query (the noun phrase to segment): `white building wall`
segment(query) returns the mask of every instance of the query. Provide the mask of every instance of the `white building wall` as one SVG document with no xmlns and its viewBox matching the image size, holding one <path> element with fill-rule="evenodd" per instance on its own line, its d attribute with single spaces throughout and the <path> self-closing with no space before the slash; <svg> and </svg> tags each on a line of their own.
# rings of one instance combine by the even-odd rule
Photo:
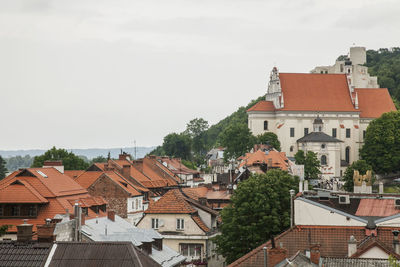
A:
<svg viewBox="0 0 400 267">
<path fill-rule="evenodd" d="M 388 259 L 389 257 L 389 255 L 384 251 L 380 248 L 375 246 L 375 247 L 372 248 L 366 251 L 366 252 L 359 256 L 359 258 L 363 258 L 378 259 Z"/>
<path fill-rule="evenodd" d="M 295 217 L 294 215 L 295 220 L 294 221 L 296 225 L 312 225 L 335 226 L 366 226 L 366 223 L 361 222 L 351 218 L 347 218 L 346 216 L 339 214 L 306 202 L 295 198 L 294 203 L 294 211 Z"/>
</svg>

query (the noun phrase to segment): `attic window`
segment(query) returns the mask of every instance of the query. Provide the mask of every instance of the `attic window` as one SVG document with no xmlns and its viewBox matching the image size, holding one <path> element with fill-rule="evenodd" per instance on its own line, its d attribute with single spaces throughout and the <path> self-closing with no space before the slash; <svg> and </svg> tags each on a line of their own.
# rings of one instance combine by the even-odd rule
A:
<svg viewBox="0 0 400 267">
<path fill-rule="evenodd" d="M 127 183 L 121 182 L 120 183 L 126 187 L 127 187 Z"/>
<path fill-rule="evenodd" d="M 37 173 L 41 175 L 42 177 L 47 178 L 49 177 L 41 171 L 39 170 L 37 170 Z"/>
</svg>

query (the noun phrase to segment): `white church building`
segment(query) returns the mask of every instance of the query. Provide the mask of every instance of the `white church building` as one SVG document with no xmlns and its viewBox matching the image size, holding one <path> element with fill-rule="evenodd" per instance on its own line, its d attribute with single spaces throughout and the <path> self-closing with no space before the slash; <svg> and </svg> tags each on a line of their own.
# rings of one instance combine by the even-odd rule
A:
<svg viewBox="0 0 400 267">
<path fill-rule="evenodd" d="M 359 150 L 364 141 L 366 128 L 373 119 L 380 117 L 383 113 L 396 110 L 387 88 L 379 88 L 376 77 L 369 76 L 367 67 L 361 65 L 366 62 L 366 52 L 364 47 L 352 47 L 349 57 L 342 61 L 337 61 L 334 66 L 317 67 L 310 73 L 280 73 L 275 66 L 272 70 L 265 100 L 259 102 L 247 110 L 248 118 L 248 125 L 251 131 L 255 135 L 271 132 L 276 133 L 280 141 L 282 150 L 288 157 L 292 157 L 299 149 L 316 152 L 322 164 L 321 170 L 323 178 L 338 177 L 347 165 L 359 159 Z M 321 123 L 314 129 L 314 122 Z M 317 135 L 312 132 L 319 132 Z"/>
</svg>

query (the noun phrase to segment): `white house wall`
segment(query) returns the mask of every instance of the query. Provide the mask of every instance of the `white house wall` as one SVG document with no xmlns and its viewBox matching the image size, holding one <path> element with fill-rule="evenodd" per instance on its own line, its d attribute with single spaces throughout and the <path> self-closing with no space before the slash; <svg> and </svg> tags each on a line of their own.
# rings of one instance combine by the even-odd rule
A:
<svg viewBox="0 0 400 267">
<path fill-rule="evenodd" d="M 294 221 L 296 225 L 312 225 L 335 226 L 366 226 L 366 223 L 361 222 L 356 220 L 352 218 L 348 218 L 344 215 L 336 213 L 318 206 L 311 204 L 299 199 L 295 199 L 294 204 Z"/>
</svg>

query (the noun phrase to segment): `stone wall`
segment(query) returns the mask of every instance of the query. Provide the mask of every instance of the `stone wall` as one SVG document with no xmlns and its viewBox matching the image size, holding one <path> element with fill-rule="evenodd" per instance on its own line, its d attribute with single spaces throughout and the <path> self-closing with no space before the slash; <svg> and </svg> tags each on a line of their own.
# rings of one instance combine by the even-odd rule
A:
<svg viewBox="0 0 400 267">
<path fill-rule="evenodd" d="M 127 201 L 129 194 L 112 180 L 106 176 L 102 176 L 93 184 L 88 188 L 88 192 L 93 196 L 101 196 L 108 202 L 107 207 L 108 210 L 114 210 L 117 215 L 123 218 L 127 218 Z"/>
</svg>

